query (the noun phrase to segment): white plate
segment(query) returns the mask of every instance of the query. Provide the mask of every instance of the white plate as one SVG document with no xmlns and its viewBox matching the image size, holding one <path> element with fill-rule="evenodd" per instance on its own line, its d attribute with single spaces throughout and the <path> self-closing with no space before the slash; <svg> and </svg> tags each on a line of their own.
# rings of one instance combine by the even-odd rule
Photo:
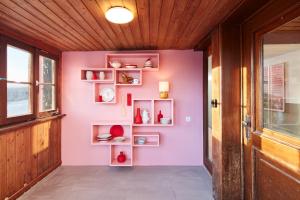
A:
<svg viewBox="0 0 300 200">
<path fill-rule="evenodd" d="M 137 66 L 135 65 L 126 65 L 125 68 L 129 68 L 129 69 L 133 68 L 137 68 Z"/>
<path fill-rule="evenodd" d="M 108 88 L 102 88 L 100 91 L 100 95 L 102 96 L 102 100 L 105 102 L 109 102 L 113 100 L 115 96 L 115 92 L 113 88 L 106 87 Z"/>
<path fill-rule="evenodd" d="M 97 138 L 104 139 L 108 138 L 112 136 L 112 135 L 108 133 L 106 134 L 99 134 L 97 137 Z"/>
<path fill-rule="evenodd" d="M 121 136 L 122 137 L 115 137 L 114 140 L 116 142 L 121 142 L 125 141 L 126 138 Z"/>
</svg>

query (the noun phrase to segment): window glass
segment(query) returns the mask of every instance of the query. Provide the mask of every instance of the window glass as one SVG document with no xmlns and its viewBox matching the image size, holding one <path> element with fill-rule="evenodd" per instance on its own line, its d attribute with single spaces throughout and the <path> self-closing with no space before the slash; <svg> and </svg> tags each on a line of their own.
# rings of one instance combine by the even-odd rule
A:
<svg viewBox="0 0 300 200">
<path fill-rule="evenodd" d="M 8 45 L 7 48 L 7 117 L 12 117 L 25 115 L 32 114 L 32 94 L 31 90 L 32 86 L 31 81 L 31 76 L 30 74 L 32 70 L 32 55 L 30 52 Z"/>
<path fill-rule="evenodd" d="M 264 112 L 263 110 L 264 127 L 273 130 L 286 134 L 292 135 L 300 138 L 300 62 L 300 32 L 285 30 L 290 22 L 269 33 L 264 36 L 263 53 L 263 91 L 263 106 Z"/>
<path fill-rule="evenodd" d="M 11 81 L 22 82 L 30 82 L 30 70 L 32 63 L 32 57 L 31 53 L 21 49 L 8 45 L 7 48 L 7 80 Z"/>
<path fill-rule="evenodd" d="M 42 112 L 48 111 L 55 110 L 56 105 L 55 96 L 55 70 L 56 65 L 55 60 L 42 56 L 40 56 L 39 78 L 39 111 Z"/>
</svg>

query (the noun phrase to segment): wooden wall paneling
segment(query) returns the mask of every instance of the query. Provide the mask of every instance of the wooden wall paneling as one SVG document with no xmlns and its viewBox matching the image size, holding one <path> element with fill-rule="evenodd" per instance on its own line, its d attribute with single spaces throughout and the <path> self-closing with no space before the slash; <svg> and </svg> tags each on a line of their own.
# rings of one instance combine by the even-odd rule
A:
<svg viewBox="0 0 300 200">
<path fill-rule="evenodd" d="M 241 114 L 240 116 L 241 108 L 241 92 L 240 72 L 241 66 L 241 48 L 240 33 L 240 26 L 226 22 L 221 25 L 221 47 L 222 63 L 221 61 L 222 69 L 222 84 L 222 101 L 221 99 L 222 107 L 222 140 L 223 170 L 224 170 L 222 183 L 223 191 L 223 199 L 239 200 L 242 199 L 242 183 L 241 176 L 242 170 L 241 155 Z"/>
<path fill-rule="evenodd" d="M 38 171 L 38 175 L 40 175 L 44 172 L 45 172 L 48 167 L 49 163 L 49 148 L 48 144 L 49 140 L 49 133 L 47 129 L 48 128 L 48 124 L 46 121 L 45 123 L 39 124 L 37 128 L 38 132 Z"/>
<path fill-rule="evenodd" d="M 16 188 L 21 188 L 24 186 L 26 173 L 25 168 L 25 149 L 26 151 L 25 142 L 25 134 L 27 134 L 24 129 L 20 129 L 15 132 L 16 138 L 16 143 L 15 148 L 16 146 L 16 152 L 15 156 L 16 158 Z"/>
<path fill-rule="evenodd" d="M 31 161 L 31 178 L 34 179 L 38 176 L 38 157 L 39 147 L 38 142 L 39 136 L 38 138 L 39 132 L 39 128 L 38 130 L 39 124 L 37 124 L 32 127 L 31 128 L 31 154 L 32 152 Z"/>
<path fill-rule="evenodd" d="M 58 130 L 57 134 L 58 142 L 57 159 L 58 162 L 61 162 L 61 139 L 62 141 L 61 136 L 61 120 L 58 120 L 57 125 Z"/>
<path fill-rule="evenodd" d="M 6 184 L 7 178 L 7 135 L 5 134 L 1 135 L 0 136 L 0 198 L 1 200 L 8 196 L 7 192 Z"/>
<path fill-rule="evenodd" d="M 6 179 L 7 194 L 8 196 L 12 195 L 17 191 L 16 176 L 16 136 L 15 132 L 12 132 L 7 134 L 7 164 L 7 181 Z"/>
</svg>

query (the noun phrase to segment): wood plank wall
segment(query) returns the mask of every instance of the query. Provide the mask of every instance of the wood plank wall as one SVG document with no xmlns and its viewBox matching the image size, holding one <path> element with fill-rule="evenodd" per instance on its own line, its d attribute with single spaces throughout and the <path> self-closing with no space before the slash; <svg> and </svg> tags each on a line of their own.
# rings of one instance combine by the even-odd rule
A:
<svg viewBox="0 0 300 200">
<path fill-rule="evenodd" d="M 29 126 L 24 127 L 16 130 L 0 134 L 0 200 L 3 200 L 7 198 L 14 199 L 19 196 L 25 191 L 50 172 L 61 164 L 61 119 L 54 119 L 52 120 L 43 122 Z"/>
</svg>

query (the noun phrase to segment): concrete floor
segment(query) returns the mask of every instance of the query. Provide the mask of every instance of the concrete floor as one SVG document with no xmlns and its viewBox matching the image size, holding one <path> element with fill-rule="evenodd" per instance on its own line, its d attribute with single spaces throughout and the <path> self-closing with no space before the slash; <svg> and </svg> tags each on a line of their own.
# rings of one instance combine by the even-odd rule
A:
<svg viewBox="0 0 300 200">
<path fill-rule="evenodd" d="M 100 167 L 60 167 L 20 197 L 19 200 L 107 200 L 209 200 L 213 199 L 212 194 L 211 177 L 203 167 L 144 167 L 122 168 Z"/>
</svg>

